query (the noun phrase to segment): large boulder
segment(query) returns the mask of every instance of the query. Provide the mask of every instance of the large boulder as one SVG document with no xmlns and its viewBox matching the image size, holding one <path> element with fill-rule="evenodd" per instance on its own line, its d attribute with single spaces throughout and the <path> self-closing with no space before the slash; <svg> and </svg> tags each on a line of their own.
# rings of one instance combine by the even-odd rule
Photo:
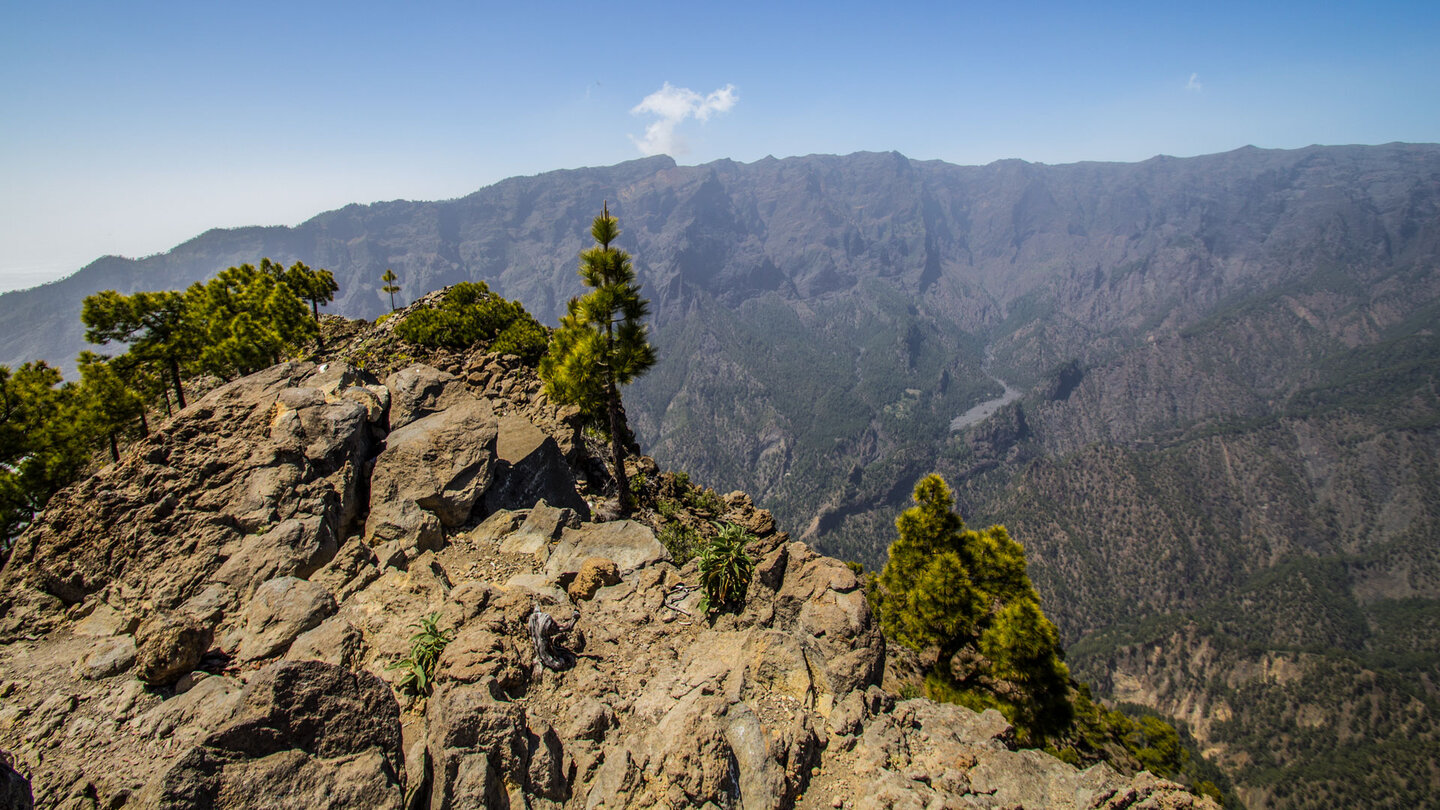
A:
<svg viewBox="0 0 1440 810">
<path fill-rule="evenodd" d="M 522 415 L 511 414 L 500 418 L 498 423 L 497 454 L 495 481 L 486 493 L 484 503 L 486 513 L 504 509 L 526 509 L 543 500 L 554 506 L 572 510 L 583 519 L 589 520 L 590 513 L 587 503 L 578 494 L 573 473 L 555 440 Z"/>
<path fill-rule="evenodd" d="M 462 381 L 450 374 L 422 364 L 415 364 L 388 376 L 383 386 L 389 391 L 389 425 L 392 432 L 428 415 L 439 412 L 461 401 L 471 398 Z"/>
<path fill-rule="evenodd" d="M 669 554 L 659 542 L 650 528 L 636 521 L 623 520 L 597 524 L 582 524 L 579 528 L 565 528 L 558 544 L 551 553 L 545 567 L 545 573 L 552 578 L 559 578 L 566 574 L 578 574 L 585 561 L 591 558 L 604 558 L 614 562 L 622 574 L 628 573 L 663 560 L 670 560 Z"/>
<path fill-rule="evenodd" d="M 515 703 L 495 701 L 488 690 L 476 685 L 455 684 L 442 686 L 432 698 L 427 711 L 428 728 L 427 747 L 433 769 L 429 807 L 433 810 L 474 807 L 526 806 L 525 795 L 562 803 L 568 796 L 560 739 L 548 724 L 528 717 L 524 708 Z"/>
<path fill-rule="evenodd" d="M 321 585 L 292 577 L 280 577 L 266 582 L 258 588 L 245 610 L 243 630 L 238 633 L 237 658 L 243 661 L 264 659 L 284 652 L 301 633 L 316 627 L 336 610 L 336 604 L 330 592 Z"/>
<path fill-rule="evenodd" d="M 284 807 L 301 809 L 338 807 L 403 808 L 404 768 L 398 706 L 386 684 L 373 676 L 314 661 L 277 663 L 258 672 L 246 685 L 230 720 L 180 757 L 140 794 L 139 806 L 162 808 L 241 808 Z"/>
<path fill-rule="evenodd" d="M 0 579 L 0 593 L 17 616 L 38 600 L 26 595 L 31 588 L 71 606 L 110 586 L 124 598 L 114 606 L 140 613 L 172 609 L 197 594 L 226 563 L 225 579 L 248 591 L 269 576 L 306 574 L 333 553 L 334 538 L 343 537 L 361 513 L 360 488 L 373 439 L 363 406 L 309 385 L 317 369 L 309 363 L 286 363 L 222 385 L 199 399 L 128 450 L 119 462 L 53 496 L 40 520 L 18 539 Z M 300 533 L 287 523 L 293 519 L 305 527 Z"/>
<path fill-rule="evenodd" d="M 421 418 L 391 432 L 386 441 L 386 448 L 375 460 L 371 481 L 372 518 L 367 522 L 367 535 L 373 534 L 377 511 L 383 516 L 408 501 L 433 514 L 444 526 L 459 526 L 468 520 L 477 501 L 490 484 L 494 465 L 497 428 L 493 410 L 488 403 L 470 397 L 456 402 L 444 410 Z"/>
<path fill-rule="evenodd" d="M 212 640 L 213 628 L 186 615 L 162 613 L 152 617 L 140 626 L 135 637 L 137 651 L 135 657 L 136 676 L 148 684 L 158 686 L 173 684 L 180 676 L 195 669 Z"/>
<path fill-rule="evenodd" d="M 250 535 L 243 540 L 240 550 L 228 559 L 212 577 L 214 581 L 230 586 L 241 599 L 248 598 L 260 584 L 274 578 L 287 576 L 307 578 L 335 556 L 338 544 L 328 523 L 318 517 L 310 516 L 305 518 L 285 520 L 262 534 Z"/>
</svg>

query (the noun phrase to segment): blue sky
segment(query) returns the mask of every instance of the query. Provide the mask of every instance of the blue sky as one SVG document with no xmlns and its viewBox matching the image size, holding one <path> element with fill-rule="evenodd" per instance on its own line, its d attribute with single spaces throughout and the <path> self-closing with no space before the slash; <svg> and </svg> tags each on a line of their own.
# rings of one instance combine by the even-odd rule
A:
<svg viewBox="0 0 1440 810">
<path fill-rule="evenodd" d="M 6 0 L 0 7 L 0 290 L 69 274 L 102 254 L 138 256 L 161 252 L 211 227 L 295 223 L 353 201 L 454 198 L 509 176 L 617 162 L 664 150 L 683 164 L 873 150 L 972 165 L 1009 157 L 1047 163 L 1194 155 L 1258 146 L 1440 140 L 1440 3 L 1157 3 L 1113 4 L 1051 3 L 603 3 L 409 3 L 85 3 Z M 665 111 L 672 124 L 646 137 Z"/>
</svg>

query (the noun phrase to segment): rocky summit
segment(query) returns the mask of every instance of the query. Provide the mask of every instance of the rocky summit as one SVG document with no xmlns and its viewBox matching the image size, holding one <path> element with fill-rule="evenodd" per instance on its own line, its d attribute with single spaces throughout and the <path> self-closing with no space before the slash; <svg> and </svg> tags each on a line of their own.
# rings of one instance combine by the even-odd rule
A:
<svg viewBox="0 0 1440 810">
<path fill-rule="evenodd" d="M 115 808 L 808 807 L 1206 807 L 1214 804 L 1146 773 L 1125 777 L 1103 764 L 1080 770 L 1036 750 L 1020 750 L 1001 715 L 894 695 L 885 688 L 886 645 L 858 577 L 844 564 L 791 540 L 741 492 L 724 496 L 722 517 L 753 532 L 754 577 L 742 609 L 702 612 L 696 562 L 676 565 L 647 516 L 607 522 L 596 498 L 604 475 L 572 410 L 548 402 L 533 374 L 510 358 L 475 352 L 375 376 L 345 362 L 284 364 L 216 387 L 102 470 L 59 493 L 16 544 L 0 579 L 0 803 L 6 807 Z M 417 638 L 437 640 L 438 658 L 416 684 Z M 640 457 L 635 473 L 656 472 Z"/>
</svg>

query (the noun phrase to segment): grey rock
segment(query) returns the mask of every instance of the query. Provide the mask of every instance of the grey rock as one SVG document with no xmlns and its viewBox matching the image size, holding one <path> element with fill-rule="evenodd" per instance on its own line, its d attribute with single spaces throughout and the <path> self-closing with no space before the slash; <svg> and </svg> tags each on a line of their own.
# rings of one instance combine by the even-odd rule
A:
<svg viewBox="0 0 1440 810">
<path fill-rule="evenodd" d="M 622 520 L 600 524 L 584 524 L 578 528 L 565 530 L 558 545 L 552 552 L 545 569 L 548 576 L 557 577 L 565 573 L 577 573 L 587 559 L 597 557 L 609 559 L 616 563 L 622 573 L 628 573 L 660 561 L 671 559 L 650 528 L 634 521 Z"/>
<path fill-rule="evenodd" d="M 79 674 L 85 679 L 97 680 L 113 676 L 129 669 L 136 661 L 137 647 L 133 636 L 124 635 L 107 637 L 98 642 L 77 668 Z"/>
<path fill-rule="evenodd" d="M 771 810 L 786 806 L 787 792 L 784 771 L 770 754 L 760 721 L 747 704 L 739 703 L 731 706 L 727 714 L 726 737 L 736 762 L 738 773 L 737 781 L 743 806 L 747 810 Z"/>
<path fill-rule="evenodd" d="M 87 615 L 75 623 L 72 631 L 76 636 L 101 637 L 132 634 L 138 626 L 138 619 L 132 615 L 118 610 L 101 601 Z"/>
<path fill-rule="evenodd" d="M 385 450 L 376 458 L 371 480 L 371 504 L 382 504 L 409 501 L 432 513 L 446 526 L 457 526 L 467 522 L 477 501 L 491 482 L 495 452 L 496 424 L 491 406 L 472 397 L 457 402 L 444 410 L 419 419 L 391 432 L 387 438 Z M 367 525 L 367 533 L 375 531 Z"/>
<path fill-rule="evenodd" d="M 415 364 L 391 375 L 385 380 L 384 387 L 389 391 L 389 427 L 393 431 L 431 414 L 444 410 L 457 402 L 471 397 L 460 380 L 452 375 L 425 365 Z"/>
<path fill-rule="evenodd" d="M 534 555 L 542 560 L 547 559 L 552 544 L 559 539 L 565 529 L 581 526 L 579 516 L 572 509 L 553 506 L 541 499 L 529 509 L 518 529 L 504 538 L 500 543 L 499 550 L 505 553 Z"/>
<path fill-rule="evenodd" d="M 223 617 L 235 609 L 239 601 L 234 588 L 223 583 L 213 582 L 206 585 L 199 593 L 187 600 L 176 611 L 204 625 L 218 625 Z"/>
<path fill-rule="evenodd" d="M 171 739 L 184 745 L 189 745 L 218 728 L 230 719 L 238 702 L 242 684 L 230 677 L 212 676 L 193 681 L 190 689 L 184 691 L 141 714 L 133 722 L 131 728 L 135 734 L 145 737 Z"/>
<path fill-rule="evenodd" d="M 466 535 L 466 540 L 475 545 L 493 545 L 501 543 L 504 538 L 516 531 L 528 515 L 527 511 L 501 509 L 491 513 L 477 526 Z"/>
<path fill-rule="evenodd" d="M 212 629 L 190 617 L 179 614 L 159 614 L 142 624 L 136 634 L 137 653 L 136 658 L 136 676 L 150 685 L 170 685 L 182 675 L 195 669 L 212 640 Z"/>
<path fill-rule="evenodd" d="M 219 807 L 275 807 L 310 808 L 347 807 L 402 808 L 404 769 L 398 706 L 386 685 L 376 677 L 317 662 L 281 662 L 259 671 L 241 692 L 231 720 L 187 751 L 141 793 L 140 805 L 162 808 Z"/>
<path fill-rule="evenodd" d="M 332 616 L 313 628 L 299 635 L 286 651 L 285 658 L 289 660 L 314 660 L 353 669 L 358 663 L 364 647 L 363 637 L 359 630 L 342 617 Z"/>
<path fill-rule="evenodd" d="M 337 610 L 334 598 L 323 586 L 293 577 L 281 577 L 268 581 L 259 587 L 245 610 L 245 623 L 237 653 L 238 659 L 247 661 L 263 659 L 281 653 L 302 633 L 315 627 Z"/>
<path fill-rule="evenodd" d="M 443 546 L 443 530 L 439 519 L 432 513 L 422 508 L 412 500 L 400 499 L 390 499 L 376 503 L 366 521 L 367 542 L 377 548 L 392 544 L 398 549 L 407 553 L 407 559 L 411 559 L 426 550 L 437 550 Z M 377 549 L 376 562 L 381 568 L 389 566 L 403 568 L 404 564 L 396 566 L 393 551 L 387 553 L 387 559 L 381 559 Z"/>
<path fill-rule="evenodd" d="M 336 556 L 338 545 L 328 523 L 318 517 L 311 516 L 303 519 L 290 519 L 281 522 L 263 534 L 246 536 L 240 551 L 230 558 L 213 576 L 214 581 L 231 586 L 241 600 L 249 598 L 260 584 L 276 577 L 289 576 L 307 578 Z"/>
<path fill-rule="evenodd" d="M 584 519 L 589 519 L 589 507 L 577 492 L 573 474 L 555 440 L 523 416 L 511 414 L 500 418 L 498 423 L 496 479 L 484 497 L 485 511 L 528 508 L 540 501 L 571 510 Z"/>
<path fill-rule="evenodd" d="M 525 710 L 516 704 L 496 702 L 486 690 L 469 685 L 443 684 L 432 697 L 427 708 L 428 717 L 427 744 L 433 766 L 430 808 L 440 810 L 476 806 L 502 806 L 507 784 L 524 785 L 529 779 L 529 747 L 525 732 L 527 728 Z"/>
</svg>

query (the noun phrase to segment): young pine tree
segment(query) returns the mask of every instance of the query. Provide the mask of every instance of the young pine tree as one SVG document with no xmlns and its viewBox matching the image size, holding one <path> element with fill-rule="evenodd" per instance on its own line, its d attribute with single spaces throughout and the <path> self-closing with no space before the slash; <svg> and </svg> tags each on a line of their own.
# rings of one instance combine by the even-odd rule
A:
<svg viewBox="0 0 1440 810">
<path fill-rule="evenodd" d="M 630 510 L 630 492 L 624 465 L 626 453 L 619 387 L 633 382 L 656 363 L 656 354 L 647 337 L 647 329 L 643 321 L 648 312 L 648 302 L 640 296 L 629 254 L 611 245 L 619 237 L 618 221 L 608 214 L 608 203 L 592 223 L 591 234 L 597 244 L 581 252 L 579 272 L 585 285 L 593 290 L 585 296 L 571 299 L 539 368 L 548 395 L 555 401 L 579 406 L 591 423 L 608 422 L 619 509 L 623 515 Z"/>
<path fill-rule="evenodd" d="M 958 701 L 973 708 L 998 707 L 1030 743 L 1069 727 L 1072 713 L 1068 695 L 1069 674 L 1064 664 L 1057 630 L 1040 608 L 1039 597 L 1027 575 L 1024 550 L 1000 524 L 979 531 L 967 528 L 954 509 L 953 494 L 939 475 L 929 475 L 916 484 L 915 504 L 896 520 L 898 536 L 889 548 L 889 558 L 878 580 L 880 620 L 885 634 L 891 639 L 917 651 L 931 653 L 935 662 L 926 676 L 926 688 L 933 698 Z"/>
<path fill-rule="evenodd" d="M 398 279 L 391 269 L 387 269 L 380 279 L 385 283 L 380 290 L 389 294 L 392 312 L 396 310 L 394 295 L 401 290 L 401 286 L 395 283 Z"/>
</svg>

